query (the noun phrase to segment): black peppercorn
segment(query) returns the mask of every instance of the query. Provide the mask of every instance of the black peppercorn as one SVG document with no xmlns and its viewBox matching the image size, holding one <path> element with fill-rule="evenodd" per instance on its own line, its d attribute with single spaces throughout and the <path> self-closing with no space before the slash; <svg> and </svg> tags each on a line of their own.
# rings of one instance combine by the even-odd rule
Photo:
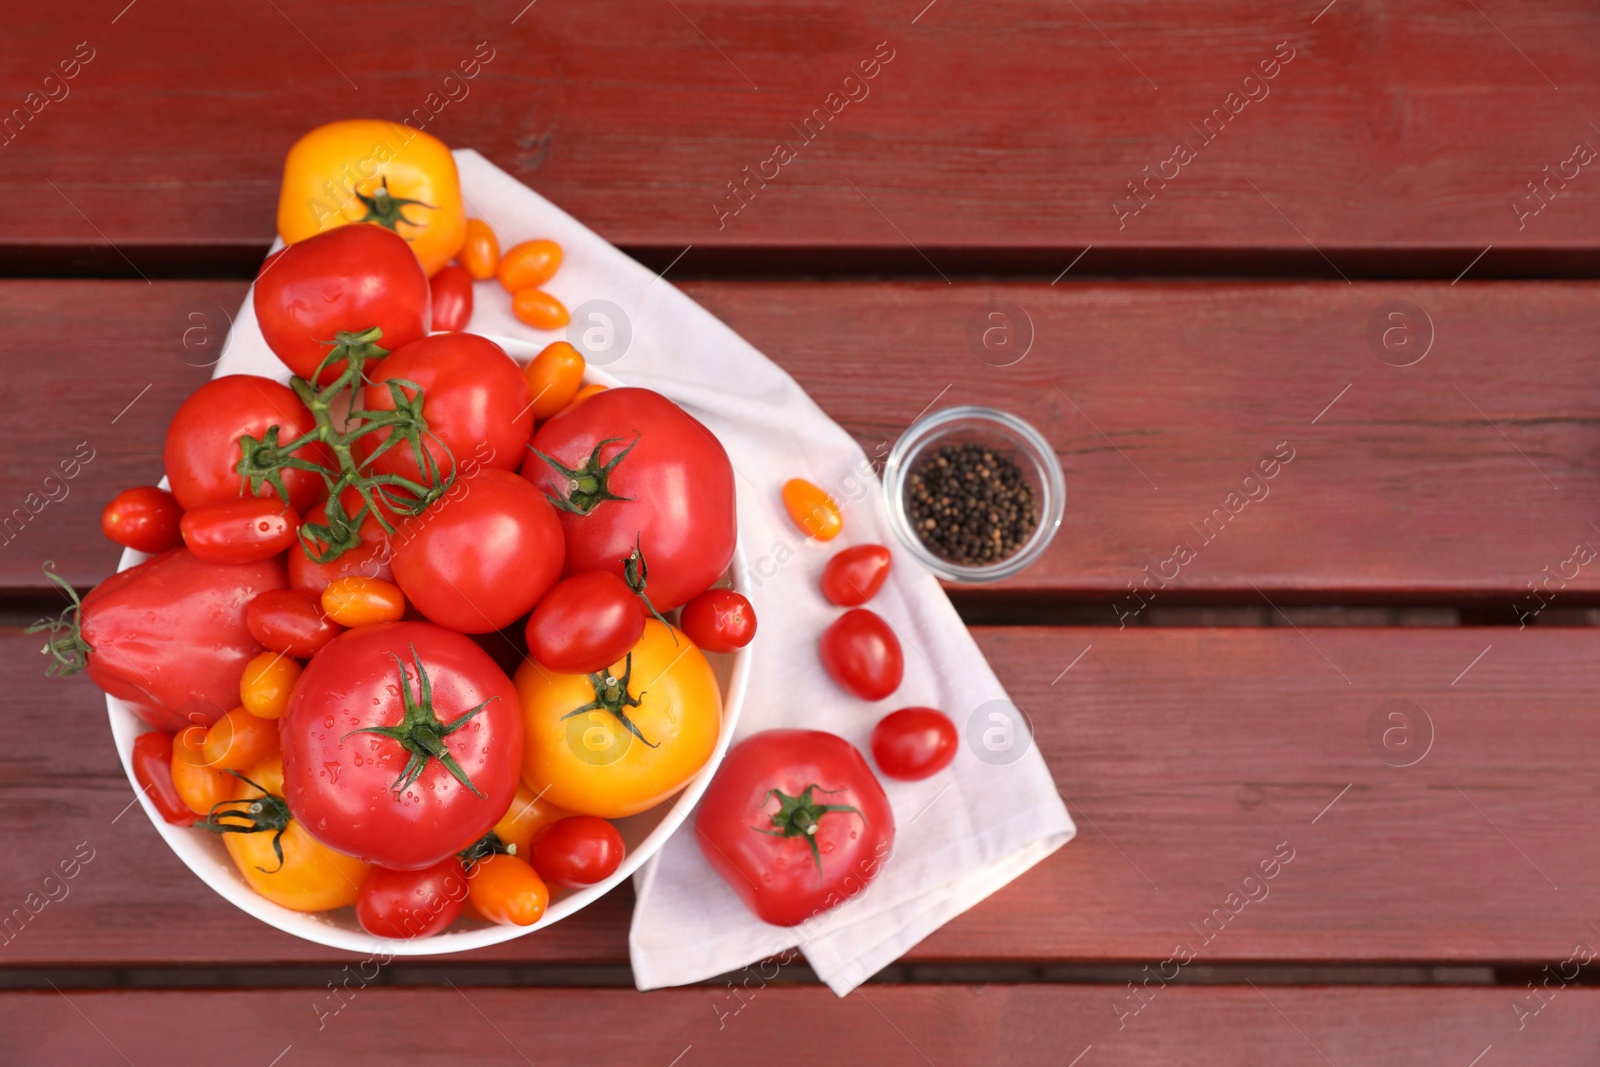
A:
<svg viewBox="0 0 1600 1067">
<path fill-rule="evenodd" d="M 1038 523 L 1038 512 L 1032 489 L 1013 460 L 979 444 L 945 445 L 919 463 L 909 474 L 906 502 L 912 525 L 925 545 L 938 557 L 961 565 L 985 565 L 1001 561 L 1018 551 L 1028 540 Z"/>
</svg>

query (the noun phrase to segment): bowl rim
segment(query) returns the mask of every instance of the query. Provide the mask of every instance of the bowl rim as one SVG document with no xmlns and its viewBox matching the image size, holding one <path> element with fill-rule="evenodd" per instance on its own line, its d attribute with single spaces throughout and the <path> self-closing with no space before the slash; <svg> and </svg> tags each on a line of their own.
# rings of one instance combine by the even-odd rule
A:
<svg viewBox="0 0 1600 1067">
<path fill-rule="evenodd" d="M 207 886 L 244 912 L 281 931 L 330 948 L 371 955 L 400 956 L 428 956 L 469 951 L 507 942 L 550 926 L 599 899 L 650 860 L 687 819 L 716 772 L 736 730 L 752 670 L 750 646 L 729 654 L 729 679 L 722 701 L 720 730 L 714 750 L 700 771 L 672 798 L 657 806 L 671 805 L 659 823 L 625 857 L 615 873 L 600 883 L 573 891 L 551 903 L 538 923 L 524 927 L 490 924 L 482 928 L 441 932 L 432 936 L 408 939 L 382 938 L 329 921 L 324 913 L 297 912 L 269 901 L 252 890 L 225 856 L 219 863 L 212 841 L 195 835 L 201 832 L 167 823 L 135 778 L 132 761 L 134 739 L 149 729 L 122 700 L 106 694 L 107 711 L 114 743 L 135 799 L 168 847 Z M 730 584 L 737 590 L 737 577 L 747 572 L 742 540 L 737 542 L 729 570 Z M 117 567 L 118 573 L 150 557 L 146 554 L 125 548 Z M 623 384 L 609 374 L 589 367 L 584 380 L 612 386 Z"/>
<path fill-rule="evenodd" d="M 1063 518 L 1067 490 L 1063 469 L 1052 445 L 1036 428 L 1021 418 L 1003 410 L 979 405 L 957 405 L 922 415 L 900 435 L 886 460 L 882 482 L 890 524 L 903 547 L 941 579 L 964 584 L 988 584 L 1015 576 L 1036 561 L 1054 539 Z M 1003 435 L 1012 438 L 1042 471 L 1042 499 L 1039 503 L 1039 521 L 1027 542 L 1009 557 L 981 566 L 965 566 L 939 557 L 924 544 L 911 525 L 904 506 L 905 481 L 910 472 L 910 459 L 943 429 L 964 420 L 990 424 Z"/>
</svg>

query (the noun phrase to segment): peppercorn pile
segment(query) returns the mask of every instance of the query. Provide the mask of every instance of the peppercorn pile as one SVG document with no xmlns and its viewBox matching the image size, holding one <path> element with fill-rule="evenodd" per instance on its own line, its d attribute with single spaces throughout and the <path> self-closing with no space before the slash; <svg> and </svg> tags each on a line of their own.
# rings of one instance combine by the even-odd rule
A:
<svg viewBox="0 0 1600 1067">
<path fill-rule="evenodd" d="M 971 566 L 995 563 L 1012 555 L 1026 543 L 1038 523 L 1038 510 L 1032 489 L 1013 460 L 977 443 L 943 446 L 920 462 L 908 476 L 907 508 L 913 526 L 925 545 L 937 556 L 954 563 Z"/>
</svg>

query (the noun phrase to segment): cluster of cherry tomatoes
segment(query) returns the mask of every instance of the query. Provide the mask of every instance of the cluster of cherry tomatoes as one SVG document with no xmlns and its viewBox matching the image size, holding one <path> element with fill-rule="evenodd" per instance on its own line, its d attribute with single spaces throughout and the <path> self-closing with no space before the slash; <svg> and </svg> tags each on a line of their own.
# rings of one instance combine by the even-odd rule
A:
<svg viewBox="0 0 1600 1067">
<path fill-rule="evenodd" d="M 549 328 L 566 313 L 536 288 L 558 268 L 562 250 L 551 241 L 524 242 L 498 258 L 492 231 L 469 223 L 457 260 L 430 277 L 397 230 L 356 220 L 300 239 L 265 261 L 254 290 L 254 308 L 267 344 L 293 374 L 288 385 L 248 374 L 216 378 L 193 393 L 174 415 L 162 453 L 169 486 L 127 489 L 103 512 L 109 538 L 151 557 L 109 578 L 46 629 L 57 668 L 81 668 L 152 727 L 134 741 L 136 783 L 168 822 L 220 835 L 240 874 L 262 897 L 296 911 L 350 907 L 365 930 L 384 937 L 427 937 L 461 917 L 528 926 L 543 916 L 552 889 L 591 885 L 613 876 L 625 845 L 612 821 L 650 809 L 676 794 L 711 758 L 721 729 L 721 692 L 705 652 L 729 652 L 752 639 L 756 617 L 742 595 L 714 586 L 728 569 L 736 543 L 734 474 L 720 442 L 685 410 L 649 389 L 582 387 L 583 357 L 558 341 L 522 369 L 492 340 L 460 331 L 468 314 L 440 299 L 446 271 L 503 280 L 525 321 Z"/>
</svg>

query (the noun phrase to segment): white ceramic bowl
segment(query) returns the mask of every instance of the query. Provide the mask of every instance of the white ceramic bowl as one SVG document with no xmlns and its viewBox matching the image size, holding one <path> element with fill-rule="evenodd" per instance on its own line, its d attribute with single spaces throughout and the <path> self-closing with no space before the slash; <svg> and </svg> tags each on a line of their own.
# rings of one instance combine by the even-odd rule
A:
<svg viewBox="0 0 1600 1067">
<path fill-rule="evenodd" d="M 742 708 L 748 679 L 750 648 L 730 654 L 706 654 L 721 687 L 723 706 L 721 731 L 713 754 L 698 774 L 673 798 L 648 811 L 614 822 L 628 849 L 619 869 L 602 883 L 576 890 L 555 890 L 542 920 L 528 928 L 459 921 L 443 933 L 419 939 L 385 939 L 364 932 L 350 907 L 310 915 L 283 908 L 256 894 L 238 873 L 219 836 L 206 831 L 168 825 L 135 781 L 131 762 L 134 739 L 147 728 L 123 702 L 108 695 L 106 699 L 114 741 L 129 780 L 146 815 L 172 850 L 207 885 L 243 911 L 278 929 L 324 946 L 366 954 L 420 956 L 462 952 L 500 943 L 538 931 L 578 911 L 618 885 L 655 854 L 686 819 L 708 785 L 725 752 Z M 508 338 L 493 337 L 515 357 L 529 358 L 528 345 Z M 130 549 L 124 551 L 118 570 L 125 570 L 149 557 Z M 591 367 L 584 380 L 612 386 L 622 383 Z M 729 577 L 744 573 L 743 545 L 737 547 Z M 738 587 L 725 577 L 727 586 Z"/>
</svg>

